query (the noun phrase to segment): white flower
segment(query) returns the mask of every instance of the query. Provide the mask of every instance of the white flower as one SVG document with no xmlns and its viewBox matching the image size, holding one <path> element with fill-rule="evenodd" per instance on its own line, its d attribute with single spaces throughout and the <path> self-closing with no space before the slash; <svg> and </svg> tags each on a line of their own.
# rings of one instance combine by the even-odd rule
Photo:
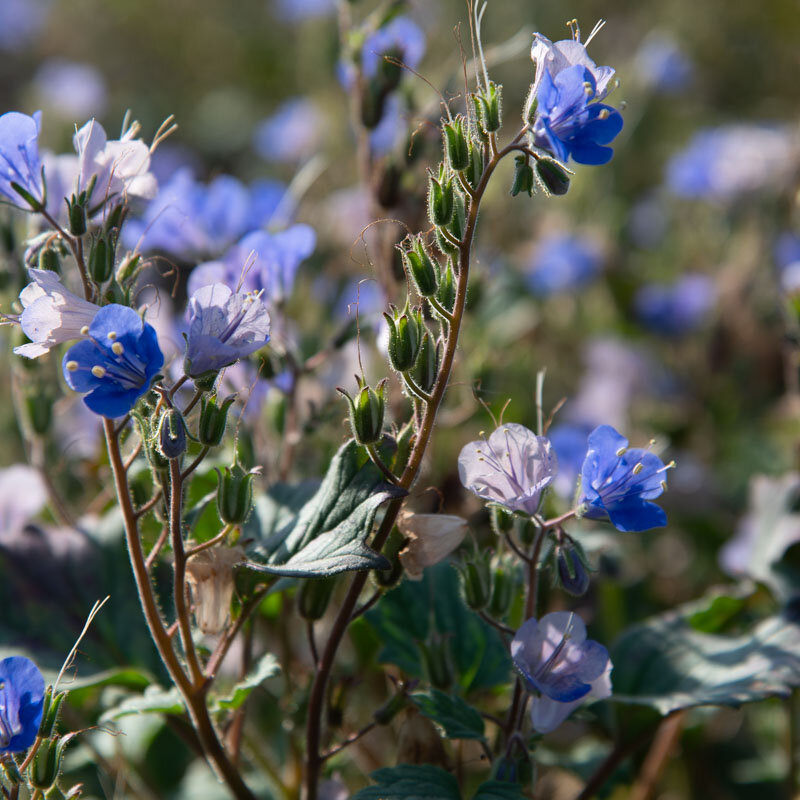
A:
<svg viewBox="0 0 800 800">
<path fill-rule="evenodd" d="M 201 551 L 189 559 L 186 568 L 186 578 L 192 590 L 192 596 L 195 603 L 195 620 L 202 633 L 213 635 L 219 634 L 228 622 L 234 586 L 233 568 L 244 560 L 244 552 L 239 548 L 219 546 Z"/>
<path fill-rule="evenodd" d="M 400 531 L 408 539 L 405 547 L 398 555 L 408 577 L 412 580 L 420 580 L 424 569 L 439 562 L 456 549 L 464 539 L 467 528 L 466 520 L 459 516 L 442 514 L 419 514 L 404 510 L 399 515 L 397 524 Z"/>
<path fill-rule="evenodd" d="M 47 500 L 47 492 L 44 481 L 38 471 L 24 464 L 19 464 L 0 470 L 0 535 L 10 535 L 19 531 L 44 507 Z"/>
</svg>

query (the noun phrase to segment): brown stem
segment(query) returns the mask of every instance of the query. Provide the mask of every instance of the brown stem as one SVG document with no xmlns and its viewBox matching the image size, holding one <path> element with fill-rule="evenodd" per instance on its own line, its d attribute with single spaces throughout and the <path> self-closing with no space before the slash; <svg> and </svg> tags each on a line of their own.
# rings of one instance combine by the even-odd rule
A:
<svg viewBox="0 0 800 800">
<path fill-rule="evenodd" d="M 655 790 L 658 780 L 678 742 L 683 729 L 686 714 L 686 710 L 681 710 L 666 717 L 659 725 L 653 742 L 642 765 L 640 773 L 632 788 L 629 796 L 630 800 L 648 800 Z"/>
</svg>

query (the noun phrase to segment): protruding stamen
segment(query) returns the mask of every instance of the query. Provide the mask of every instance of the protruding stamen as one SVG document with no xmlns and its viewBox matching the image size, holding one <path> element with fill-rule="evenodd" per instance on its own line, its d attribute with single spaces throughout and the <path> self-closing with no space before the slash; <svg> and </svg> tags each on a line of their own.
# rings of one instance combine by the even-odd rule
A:
<svg viewBox="0 0 800 800">
<path fill-rule="evenodd" d="M 107 334 L 107 338 L 113 341 L 117 338 L 117 334 L 115 331 L 111 331 Z"/>
<path fill-rule="evenodd" d="M 662 491 L 666 492 L 668 487 L 667 486 L 667 482 L 663 480 L 660 483 L 660 485 L 662 489 Z"/>
<path fill-rule="evenodd" d="M 73 360 L 69 360 L 71 361 L 67 361 L 65 366 L 68 371 L 73 372 L 77 370 L 79 366 L 77 361 Z"/>
<path fill-rule="evenodd" d="M 120 355 L 125 351 L 121 342 L 114 342 L 111 348 L 116 355 Z"/>
<path fill-rule="evenodd" d="M 100 365 L 96 365 L 92 367 L 91 371 L 94 376 L 99 379 L 104 377 L 106 374 L 106 369 Z"/>
<path fill-rule="evenodd" d="M 633 468 L 632 471 L 634 475 L 638 475 L 642 472 L 644 468 L 644 464 L 642 462 L 638 462 Z"/>
<path fill-rule="evenodd" d="M 627 452 L 628 448 L 626 447 L 622 447 L 617 450 L 615 454 L 617 457 L 621 457 Z"/>
<path fill-rule="evenodd" d="M 84 336 L 88 335 L 89 331 L 89 325 L 85 325 L 81 327 L 80 332 Z"/>
<path fill-rule="evenodd" d="M 607 109 L 603 109 L 599 112 L 598 117 L 598 119 L 603 120 L 604 120 L 608 119 L 610 115 L 610 111 Z"/>
</svg>

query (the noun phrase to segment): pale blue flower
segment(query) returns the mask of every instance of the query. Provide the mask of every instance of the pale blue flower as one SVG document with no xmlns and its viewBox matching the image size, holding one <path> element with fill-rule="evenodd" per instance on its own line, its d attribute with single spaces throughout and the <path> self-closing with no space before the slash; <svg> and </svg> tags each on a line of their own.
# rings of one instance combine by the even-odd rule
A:
<svg viewBox="0 0 800 800">
<path fill-rule="evenodd" d="M 713 280 L 707 276 L 699 274 L 683 275 L 674 285 L 650 284 L 641 288 L 635 296 L 634 305 L 638 319 L 646 326 L 657 333 L 668 336 L 677 336 L 695 330 L 703 323 L 716 300 L 716 291 Z"/>
<path fill-rule="evenodd" d="M 667 93 L 675 93 L 687 88 L 693 76 L 694 67 L 675 39 L 669 34 L 662 32 L 654 32 L 644 40 L 637 53 L 634 64 L 636 74 L 641 82 L 656 91 Z"/>
<path fill-rule="evenodd" d="M 259 123 L 254 133 L 253 140 L 254 148 L 259 155 L 266 160 L 274 162 L 289 162 L 300 161 L 312 155 L 321 142 L 325 125 L 324 118 L 315 104 L 306 98 L 298 97 L 285 102 L 269 117 Z"/>
<path fill-rule="evenodd" d="M 538 246 L 526 277 L 529 285 L 535 293 L 544 296 L 577 288 L 589 282 L 599 274 L 602 266 L 602 253 L 596 242 L 585 236 L 553 233 L 544 237 Z"/>
<path fill-rule="evenodd" d="M 34 87 L 45 108 L 56 112 L 71 121 L 102 115 L 106 109 L 107 95 L 106 85 L 102 75 L 96 67 L 90 64 L 57 58 L 46 60 L 39 68 L 34 78 Z"/>
<path fill-rule="evenodd" d="M 390 56 L 402 62 L 412 69 L 416 69 L 425 53 L 426 43 L 425 35 L 421 28 L 406 16 L 397 16 L 388 23 L 367 37 L 362 48 L 362 67 L 365 76 L 369 78 L 375 76 L 384 60 L 384 56 Z"/>
<path fill-rule="evenodd" d="M 41 119 L 41 112 L 37 112 L 30 116 L 17 112 L 8 112 L 0 116 L 0 195 L 18 207 L 29 210 L 30 206 L 11 184 L 17 184 L 37 201 L 42 202 L 44 198 L 44 187 L 41 171 L 41 164 L 38 147 Z"/>
</svg>

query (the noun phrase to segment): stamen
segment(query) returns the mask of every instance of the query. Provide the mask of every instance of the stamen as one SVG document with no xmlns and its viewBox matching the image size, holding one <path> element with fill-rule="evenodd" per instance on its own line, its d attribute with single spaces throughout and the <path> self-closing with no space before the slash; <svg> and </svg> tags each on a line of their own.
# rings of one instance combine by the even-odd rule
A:
<svg viewBox="0 0 800 800">
<path fill-rule="evenodd" d="M 627 452 L 628 448 L 626 447 L 622 447 L 617 450 L 615 454 L 618 458 L 622 456 Z"/>
<path fill-rule="evenodd" d="M 84 336 L 88 335 L 89 331 L 89 325 L 85 325 L 81 327 L 80 332 Z"/>
<path fill-rule="evenodd" d="M 634 475 L 638 475 L 639 474 L 643 471 L 644 467 L 643 462 L 639 462 L 634 466 L 632 471 Z"/>
<path fill-rule="evenodd" d="M 599 112 L 598 117 L 599 119 L 604 120 L 608 119 L 610 115 L 610 113 L 608 109 L 603 109 Z"/>
<path fill-rule="evenodd" d="M 660 485 L 662 489 L 662 491 L 666 492 L 668 487 L 667 486 L 667 482 L 663 480 L 660 483 Z"/>
<path fill-rule="evenodd" d="M 65 366 L 68 371 L 73 372 L 77 370 L 79 366 L 77 361 L 71 360 L 67 362 Z"/>
<path fill-rule="evenodd" d="M 106 374 L 106 369 L 100 365 L 96 365 L 92 367 L 91 371 L 94 376 L 99 379 L 104 377 Z"/>
<path fill-rule="evenodd" d="M 124 351 L 122 343 L 118 342 L 114 342 L 111 348 L 113 352 L 117 355 L 121 355 Z"/>
<path fill-rule="evenodd" d="M 112 341 L 116 339 L 118 334 L 114 331 L 110 331 L 107 335 L 108 339 L 112 340 Z"/>
</svg>

